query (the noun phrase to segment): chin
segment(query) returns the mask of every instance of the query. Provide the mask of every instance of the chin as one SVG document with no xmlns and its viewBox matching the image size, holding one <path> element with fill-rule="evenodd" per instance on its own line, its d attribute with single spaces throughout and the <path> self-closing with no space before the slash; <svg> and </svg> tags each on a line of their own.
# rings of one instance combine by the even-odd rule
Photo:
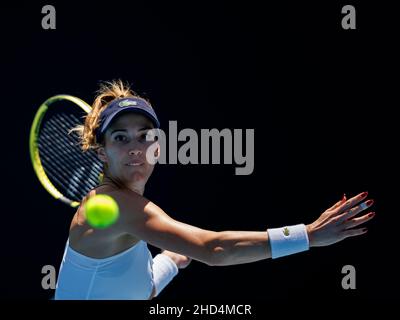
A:
<svg viewBox="0 0 400 320">
<path fill-rule="evenodd" d="M 151 172 L 149 172 L 144 168 L 138 167 L 140 168 L 137 168 L 128 174 L 128 180 L 132 182 L 137 181 L 147 181 L 147 180 L 151 174 Z"/>
</svg>

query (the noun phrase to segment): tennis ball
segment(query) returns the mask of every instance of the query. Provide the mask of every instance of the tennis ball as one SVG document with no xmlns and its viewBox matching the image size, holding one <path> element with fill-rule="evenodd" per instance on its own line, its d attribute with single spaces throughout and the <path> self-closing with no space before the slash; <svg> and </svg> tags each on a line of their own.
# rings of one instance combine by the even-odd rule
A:
<svg viewBox="0 0 400 320">
<path fill-rule="evenodd" d="M 106 228 L 110 226 L 116 222 L 119 216 L 119 208 L 116 202 L 111 196 L 103 194 L 99 194 L 101 195 L 96 195 L 90 198 L 84 205 L 86 217 L 88 224 L 95 228 L 102 229 Z"/>
</svg>

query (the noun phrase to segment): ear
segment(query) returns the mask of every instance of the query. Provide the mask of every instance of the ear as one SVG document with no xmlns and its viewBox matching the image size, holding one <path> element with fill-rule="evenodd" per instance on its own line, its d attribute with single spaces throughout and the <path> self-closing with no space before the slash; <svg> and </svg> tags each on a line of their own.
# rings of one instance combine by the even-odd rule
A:
<svg viewBox="0 0 400 320">
<path fill-rule="evenodd" d="M 160 157 L 161 152 L 161 148 L 159 143 L 157 142 L 156 141 L 157 146 L 154 152 L 154 156 L 156 160 L 157 159 Z"/>
<path fill-rule="evenodd" d="M 97 149 L 97 153 L 98 157 L 103 163 L 107 163 L 108 162 L 104 147 L 101 147 Z"/>
</svg>

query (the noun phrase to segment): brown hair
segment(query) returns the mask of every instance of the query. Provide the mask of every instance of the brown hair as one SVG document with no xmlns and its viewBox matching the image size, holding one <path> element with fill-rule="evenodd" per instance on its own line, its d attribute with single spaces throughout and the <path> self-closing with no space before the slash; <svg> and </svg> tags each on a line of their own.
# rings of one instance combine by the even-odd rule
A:
<svg viewBox="0 0 400 320">
<path fill-rule="evenodd" d="M 84 152 L 90 149 L 98 149 L 101 145 L 101 141 L 96 141 L 96 129 L 98 128 L 99 124 L 100 115 L 107 107 L 111 102 L 117 99 L 130 97 L 143 98 L 133 91 L 128 84 L 119 79 L 107 82 L 102 82 L 92 105 L 92 110 L 85 118 L 84 125 L 79 125 L 71 130 L 77 132 L 80 140 L 81 147 Z"/>
</svg>

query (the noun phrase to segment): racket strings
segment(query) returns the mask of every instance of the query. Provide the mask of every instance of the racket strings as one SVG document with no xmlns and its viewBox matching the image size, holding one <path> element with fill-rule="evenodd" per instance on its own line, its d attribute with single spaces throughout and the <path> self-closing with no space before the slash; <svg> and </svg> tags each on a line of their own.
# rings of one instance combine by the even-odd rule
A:
<svg viewBox="0 0 400 320">
<path fill-rule="evenodd" d="M 50 128 L 54 129 L 54 133 L 60 135 L 61 133 L 61 138 L 68 138 L 68 143 L 77 151 L 70 154 L 70 156 L 76 160 L 79 164 L 83 164 L 89 167 L 94 167 L 101 171 L 102 169 L 102 165 L 99 159 L 93 153 L 93 151 L 89 151 L 84 154 L 79 147 L 79 140 L 75 132 L 73 132 L 66 137 L 65 136 L 65 132 L 69 133 L 69 129 L 63 124 L 65 118 L 61 117 L 62 121 L 57 119 L 58 118 L 52 119 L 55 123 L 53 124 L 50 120 L 48 124 Z M 58 126 L 62 126 L 64 130 L 59 131 Z M 73 124 L 70 125 L 73 126 Z"/>
<path fill-rule="evenodd" d="M 80 166 L 85 172 L 85 169 L 91 167 L 89 166 L 94 165 L 88 161 L 86 161 L 85 157 L 81 157 L 77 156 L 82 153 L 78 147 L 73 142 L 69 144 L 67 149 L 65 144 L 50 144 L 47 142 L 55 137 L 57 142 L 64 138 L 62 132 L 57 131 L 57 127 L 55 127 L 49 120 L 48 125 L 50 135 L 44 131 L 42 136 L 46 136 L 46 140 L 44 140 L 44 144 L 46 144 L 46 147 L 57 155 L 59 159 L 63 159 L 68 158 L 74 161 L 74 164 Z M 76 170 L 77 168 L 73 166 L 68 162 L 63 161 L 61 164 L 67 167 L 71 170 Z M 93 174 L 89 174 L 88 179 L 94 181 L 92 182 L 97 183 L 98 177 Z M 94 167 L 97 171 L 101 171 L 101 169 L 98 165 Z M 89 171 L 92 172 L 93 170 Z"/>
<path fill-rule="evenodd" d="M 42 161 L 46 173 L 51 173 L 54 177 L 56 174 L 59 178 L 58 180 L 59 185 L 60 179 L 68 182 L 68 188 L 65 183 L 61 183 L 61 185 L 70 195 L 74 195 L 74 197 L 79 197 L 81 192 L 77 191 L 83 189 L 81 188 L 86 188 L 86 185 L 82 183 L 77 177 L 77 173 L 75 169 L 67 162 L 63 162 L 60 160 L 66 156 L 59 153 L 59 152 L 46 142 L 43 142 L 43 152 L 41 153 Z M 96 183 L 91 181 L 91 185 Z"/>
<path fill-rule="evenodd" d="M 91 178 L 89 177 L 85 177 L 84 173 L 87 171 L 85 167 L 81 167 L 71 159 L 68 158 L 64 153 L 63 155 L 47 142 L 44 142 L 42 155 L 44 160 L 43 165 L 46 172 L 58 177 L 57 181 L 64 189 L 68 195 L 71 195 L 79 199 L 86 193 L 86 189 L 90 189 L 97 184 L 96 177 Z M 43 137 L 47 138 L 48 136 L 44 134 Z M 61 179 L 64 183 L 60 183 Z"/>
<path fill-rule="evenodd" d="M 78 183 L 80 182 L 77 178 L 77 171 L 68 165 L 64 165 L 68 162 L 62 162 L 61 157 L 57 157 L 57 152 L 52 151 L 55 150 L 50 148 L 49 149 L 48 144 L 44 144 L 43 146 L 48 148 L 49 152 L 42 152 L 43 166 L 48 176 L 52 176 L 59 184 L 62 187 L 65 194 L 73 197 L 73 199 L 80 199 L 83 193 L 85 192 L 80 190 L 86 190 L 88 183 Z M 59 177 L 56 179 L 53 177 Z M 91 183 L 94 185 L 96 183 Z"/>
<path fill-rule="evenodd" d="M 64 114 L 60 114 L 53 118 L 57 123 L 61 126 L 69 133 L 70 129 L 76 126 L 80 122 L 76 116 L 72 114 L 68 116 Z M 82 152 L 79 148 L 80 152 L 76 155 L 86 161 L 89 165 L 93 165 L 97 167 L 101 170 L 102 170 L 102 165 L 100 161 L 94 153 L 93 151 L 88 151 L 83 157 Z M 76 133 L 73 132 L 67 136 L 71 137 L 71 142 L 78 147 L 79 143 L 79 140 Z M 66 123 L 67 125 L 64 124 Z"/>
<path fill-rule="evenodd" d="M 79 146 L 79 140 L 76 133 L 69 134 L 69 130 L 82 122 L 73 114 L 63 114 L 59 113 L 51 117 L 45 122 L 39 135 L 38 144 L 43 167 L 50 180 L 55 183 L 62 193 L 66 196 L 71 197 L 72 200 L 79 201 L 86 195 L 88 191 L 97 186 L 99 182 L 99 177 L 102 171 L 102 164 L 92 150 L 85 153 L 82 152 Z"/>
</svg>

